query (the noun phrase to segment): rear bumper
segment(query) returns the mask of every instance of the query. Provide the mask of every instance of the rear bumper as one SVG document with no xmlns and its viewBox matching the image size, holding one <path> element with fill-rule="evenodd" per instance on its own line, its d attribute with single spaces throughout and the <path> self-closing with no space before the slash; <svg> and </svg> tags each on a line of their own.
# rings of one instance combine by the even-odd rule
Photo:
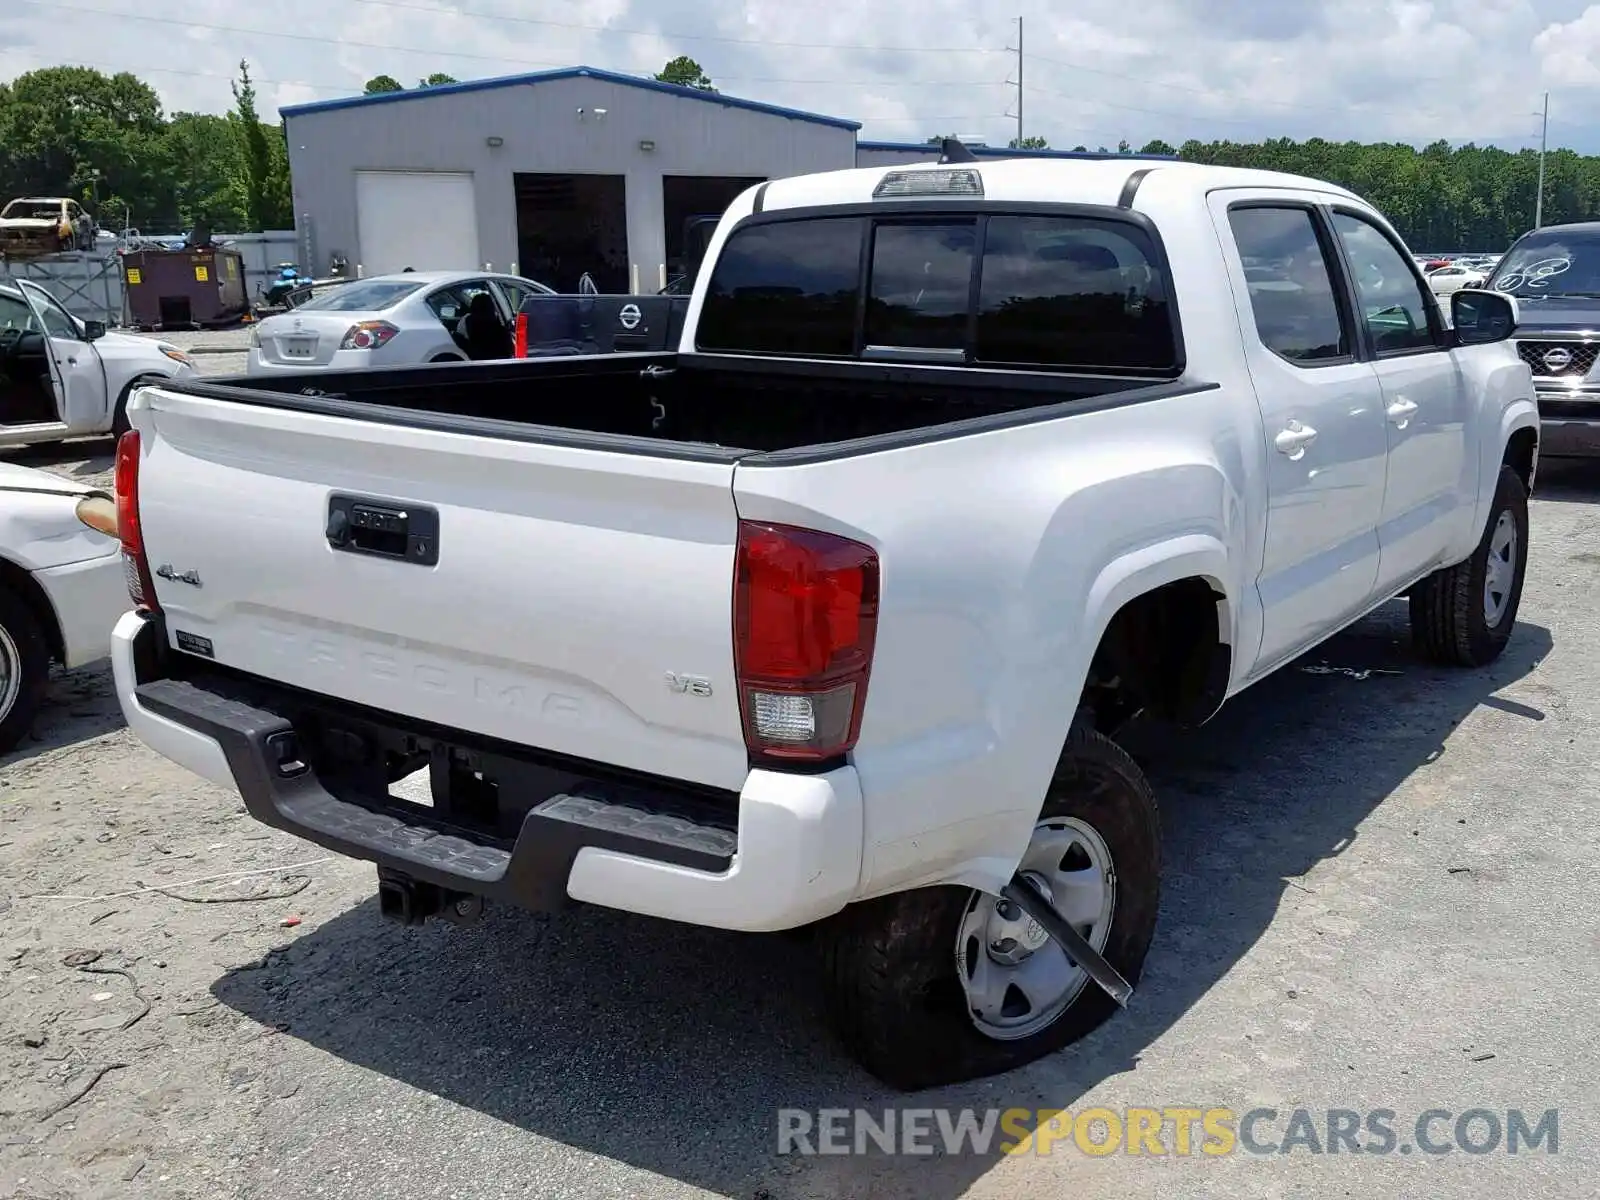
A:
<svg viewBox="0 0 1600 1200">
<path fill-rule="evenodd" d="M 328 363 L 321 363 L 311 360 L 278 360 L 266 358 L 260 347 L 251 347 L 247 353 L 246 374 L 252 376 L 282 374 L 301 374 L 312 372 L 365 369 L 380 365 L 398 365 L 395 363 L 376 363 L 370 350 L 336 350 Z"/>
<path fill-rule="evenodd" d="M 448 890 L 486 897 L 533 910 L 553 910 L 569 899 L 705 926 L 746 931 L 772 931 L 803 925 L 838 911 L 855 895 L 861 873 L 863 818 L 859 783 L 851 766 L 816 776 L 751 770 L 733 806 L 719 819 L 686 807 L 670 786 L 626 785 L 563 772 L 561 790 L 530 796 L 527 810 L 510 836 L 485 835 L 441 822 L 433 811 L 377 789 L 362 792 L 319 772 L 299 757 L 306 747 L 292 721 L 273 708 L 240 700 L 206 683 L 163 677 L 164 635 L 159 622 L 128 612 L 112 633 L 112 658 L 119 702 L 132 731 L 155 751 L 214 782 L 237 789 L 253 817 L 343 854 Z"/>
</svg>

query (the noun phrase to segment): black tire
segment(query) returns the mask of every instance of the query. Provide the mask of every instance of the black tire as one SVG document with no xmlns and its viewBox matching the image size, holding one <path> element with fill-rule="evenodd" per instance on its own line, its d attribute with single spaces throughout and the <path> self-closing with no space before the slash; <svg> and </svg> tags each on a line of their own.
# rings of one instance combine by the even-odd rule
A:
<svg viewBox="0 0 1600 1200">
<path fill-rule="evenodd" d="M 1477 667 L 1495 660 L 1502 653 L 1514 630 L 1525 578 L 1529 529 L 1527 492 L 1519 475 L 1510 466 L 1501 467 L 1489 516 L 1479 544 L 1470 559 L 1435 572 L 1410 589 L 1409 612 L 1414 648 L 1423 658 L 1445 665 Z M 1509 560 L 1512 575 L 1506 600 L 1497 619 L 1491 624 L 1484 600 L 1493 536 L 1503 517 L 1509 517 L 1516 534 Z"/>
<path fill-rule="evenodd" d="M 832 1021 L 851 1052 L 873 1074 L 891 1086 L 910 1091 L 984 1077 L 1020 1067 L 1086 1036 L 1116 1011 L 1116 1002 L 1090 981 L 1050 1024 L 1023 1039 L 999 1040 L 980 1030 L 970 1015 L 957 968 L 957 937 L 973 892 L 963 887 L 938 887 L 911 891 L 851 905 L 821 932 L 825 996 Z M 1115 880 L 1115 905 L 1103 954 L 1131 984 L 1137 981 L 1154 932 L 1159 904 L 1161 859 L 1159 817 L 1153 793 L 1138 766 L 1113 742 L 1083 725 L 1071 733 L 1046 797 L 1041 817 L 1074 817 L 1094 828 L 1109 849 Z"/>
<path fill-rule="evenodd" d="M 445 353 L 436 355 L 429 360 L 430 363 L 463 362 L 467 360 L 460 356 L 453 354 Z"/>
<path fill-rule="evenodd" d="M 135 378 L 123 390 L 118 398 L 114 409 L 111 433 L 114 438 L 120 439 L 121 435 L 129 430 L 130 426 L 126 412 L 127 406 L 132 394 L 138 387 L 160 382 L 161 376 L 148 375 Z"/>
<path fill-rule="evenodd" d="M 0 590 L 0 707 L 0 754 L 9 753 L 30 730 L 45 697 L 49 679 L 50 650 L 39 620 L 27 603 L 13 593 Z M 14 692 L 7 682 L 12 672 L 19 676 Z M 12 697 L 7 707 L 6 696 Z"/>
</svg>

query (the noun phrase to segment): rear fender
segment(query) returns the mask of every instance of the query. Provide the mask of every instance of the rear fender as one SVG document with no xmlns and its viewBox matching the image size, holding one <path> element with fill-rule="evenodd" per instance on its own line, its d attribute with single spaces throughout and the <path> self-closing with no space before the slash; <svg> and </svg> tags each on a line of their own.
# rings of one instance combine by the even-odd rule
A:
<svg viewBox="0 0 1600 1200">
<path fill-rule="evenodd" d="M 1042 799 L 1076 713 L 1094 655 L 1113 619 L 1127 603 L 1167 585 L 1191 578 L 1203 579 L 1218 595 L 1218 627 L 1225 642 L 1231 647 L 1237 634 L 1237 605 L 1230 585 L 1232 560 L 1227 547 L 1214 533 L 1197 531 L 1175 535 L 1116 555 L 1097 572 L 1089 589 L 1081 629 L 1093 635 L 1070 638 L 1073 649 L 1052 676 L 1051 696 L 1038 700 L 1039 709 L 1057 715 L 1046 734 L 1051 746 L 1040 758 L 1041 771 L 1036 793 Z M 942 884 L 970 887 L 995 894 L 1011 879 L 1031 837 L 1039 813 L 1037 804 L 1026 810 L 1013 808 L 925 834 L 923 850 L 934 853 L 945 838 L 967 842 L 968 856 L 954 866 L 916 878 L 886 879 L 881 858 L 868 881 L 869 895 Z"/>
</svg>

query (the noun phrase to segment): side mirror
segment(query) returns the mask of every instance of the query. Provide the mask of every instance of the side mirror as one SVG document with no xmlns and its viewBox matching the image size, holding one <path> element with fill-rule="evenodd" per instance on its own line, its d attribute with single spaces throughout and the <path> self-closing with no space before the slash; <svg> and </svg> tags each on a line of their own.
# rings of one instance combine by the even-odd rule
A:
<svg viewBox="0 0 1600 1200">
<path fill-rule="evenodd" d="M 92 342 L 104 337 L 108 331 L 104 322 L 95 320 L 84 320 L 83 325 L 83 341 Z"/>
<path fill-rule="evenodd" d="M 1504 293 L 1475 288 L 1456 291 L 1451 298 L 1452 321 L 1458 345 L 1473 345 L 1493 343 L 1509 338 L 1519 322 L 1518 306 L 1514 298 Z"/>
</svg>

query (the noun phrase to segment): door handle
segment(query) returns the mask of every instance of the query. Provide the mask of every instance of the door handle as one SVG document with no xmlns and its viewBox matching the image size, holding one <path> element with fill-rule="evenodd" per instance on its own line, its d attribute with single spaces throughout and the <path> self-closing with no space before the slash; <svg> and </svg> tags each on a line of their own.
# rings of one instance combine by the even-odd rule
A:
<svg viewBox="0 0 1600 1200">
<path fill-rule="evenodd" d="M 1284 454 L 1292 461 L 1297 461 L 1304 456 L 1306 447 L 1310 445 L 1318 435 L 1316 430 L 1297 421 L 1290 421 L 1284 430 L 1280 431 L 1274 439 L 1274 445 L 1279 452 Z"/>
<path fill-rule="evenodd" d="M 1418 411 L 1418 405 L 1414 402 L 1401 398 L 1387 407 L 1387 415 L 1390 421 L 1399 429 L 1405 429 L 1409 423 L 1410 418 Z"/>
</svg>

